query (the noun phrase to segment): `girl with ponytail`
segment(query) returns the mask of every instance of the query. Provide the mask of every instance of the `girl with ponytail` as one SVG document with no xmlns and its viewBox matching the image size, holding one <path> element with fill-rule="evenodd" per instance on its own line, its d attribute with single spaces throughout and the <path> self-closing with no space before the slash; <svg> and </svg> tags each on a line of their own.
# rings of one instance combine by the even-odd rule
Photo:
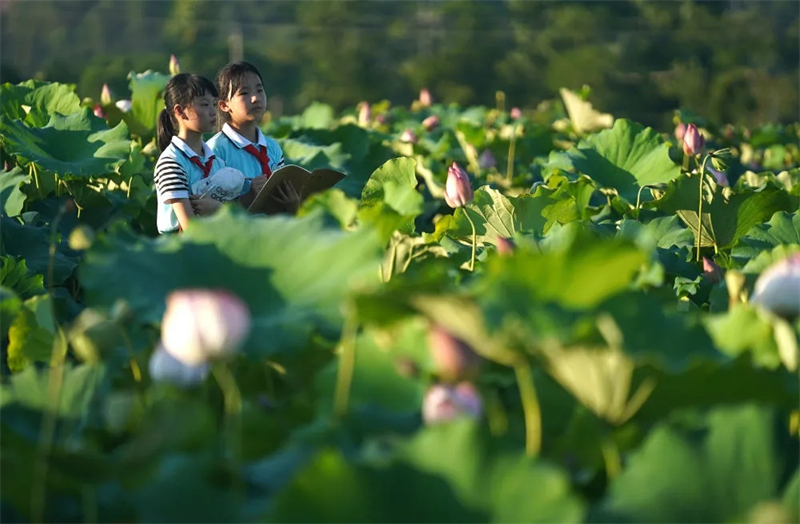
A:
<svg viewBox="0 0 800 524">
<path fill-rule="evenodd" d="M 182 73 L 172 77 L 166 87 L 164 95 L 165 107 L 159 113 L 157 124 L 157 142 L 161 153 L 156 164 L 154 177 L 158 201 L 157 225 L 160 233 L 176 232 L 187 228 L 190 220 L 193 216 L 213 214 L 221 204 L 213 199 L 190 194 L 192 185 L 224 167 L 224 162 L 217 159 L 202 139 L 203 134 L 214 132 L 217 114 L 216 103 L 218 93 L 213 83 L 204 77 L 194 74 Z"/>
</svg>

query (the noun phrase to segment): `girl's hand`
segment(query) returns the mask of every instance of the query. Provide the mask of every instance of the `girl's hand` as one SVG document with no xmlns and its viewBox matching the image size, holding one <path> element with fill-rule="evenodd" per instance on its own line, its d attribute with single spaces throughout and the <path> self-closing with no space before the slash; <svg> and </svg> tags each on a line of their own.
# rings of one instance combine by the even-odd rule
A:
<svg viewBox="0 0 800 524">
<path fill-rule="evenodd" d="M 291 184 L 288 181 L 283 183 L 276 189 L 273 197 L 277 202 L 281 204 L 289 211 L 295 213 L 299 208 L 301 201 L 300 196 Z"/>
<path fill-rule="evenodd" d="M 251 188 L 250 190 L 254 197 L 256 196 L 266 184 L 268 177 L 265 175 L 261 175 L 251 179 Z"/>
<path fill-rule="evenodd" d="M 222 204 L 212 198 L 208 197 L 203 198 L 199 195 L 191 195 L 190 200 L 194 213 L 199 216 L 208 216 L 213 214 L 220 208 Z"/>
</svg>

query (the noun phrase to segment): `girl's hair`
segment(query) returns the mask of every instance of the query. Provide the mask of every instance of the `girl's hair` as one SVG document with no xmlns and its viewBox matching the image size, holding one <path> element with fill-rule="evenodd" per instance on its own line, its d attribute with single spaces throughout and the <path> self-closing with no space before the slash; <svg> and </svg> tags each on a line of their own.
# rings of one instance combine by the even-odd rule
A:
<svg viewBox="0 0 800 524">
<path fill-rule="evenodd" d="M 217 90 L 212 82 L 204 77 L 193 73 L 181 73 L 172 77 L 167 84 L 164 93 L 165 108 L 160 111 L 157 123 L 157 142 L 160 150 L 164 151 L 169 145 L 173 136 L 177 134 L 178 123 L 172 111 L 175 105 L 185 107 L 191 104 L 196 97 L 204 96 L 207 92 L 216 98 L 218 94 Z"/>
<path fill-rule="evenodd" d="M 247 73 L 252 73 L 258 76 L 263 85 L 263 79 L 257 68 L 250 63 L 241 61 L 242 62 L 229 63 L 219 70 L 216 79 L 216 83 L 219 93 L 219 99 L 227 101 L 239 91 L 243 84 Z M 221 130 L 224 123 L 230 123 L 230 114 L 221 110 L 218 105 L 217 129 Z"/>
</svg>

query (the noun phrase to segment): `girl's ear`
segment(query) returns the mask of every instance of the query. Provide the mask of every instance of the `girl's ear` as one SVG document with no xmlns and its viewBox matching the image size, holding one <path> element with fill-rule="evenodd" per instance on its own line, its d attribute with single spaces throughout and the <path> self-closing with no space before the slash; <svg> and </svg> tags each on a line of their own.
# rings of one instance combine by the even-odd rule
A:
<svg viewBox="0 0 800 524">
<path fill-rule="evenodd" d="M 218 101 L 218 105 L 219 109 L 223 112 L 229 112 L 230 110 L 226 100 L 220 99 Z"/>
<path fill-rule="evenodd" d="M 184 120 L 188 119 L 187 115 L 185 113 L 184 109 L 178 104 L 176 104 L 172 109 L 173 115 L 174 115 L 176 119 L 184 119 Z"/>
</svg>

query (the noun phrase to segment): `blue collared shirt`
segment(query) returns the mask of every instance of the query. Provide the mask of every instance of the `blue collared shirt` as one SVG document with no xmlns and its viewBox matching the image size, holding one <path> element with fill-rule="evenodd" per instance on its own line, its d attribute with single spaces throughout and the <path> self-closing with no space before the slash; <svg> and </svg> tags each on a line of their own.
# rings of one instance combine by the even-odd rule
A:
<svg viewBox="0 0 800 524">
<path fill-rule="evenodd" d="M 244 149 L 247 145 L 263 146 L 267 148 L 270 170 L 274 171 L 284 166 L 285 162 L 283 153 L 281 148 L 275 140 L 267 137 L 257 127 L 258 141 L 254 143 L 244 137 L 226 123 L 223 127 L 222 131 L 213 136 L 207 143 L 215 155 L 224 162 L 225 166 L 240 170 L 247 177 L 241 194 L 247 193 L 250 189 L 250 180 L 262 174 L 261 164 L 256 157 Z"/>
</svg>

